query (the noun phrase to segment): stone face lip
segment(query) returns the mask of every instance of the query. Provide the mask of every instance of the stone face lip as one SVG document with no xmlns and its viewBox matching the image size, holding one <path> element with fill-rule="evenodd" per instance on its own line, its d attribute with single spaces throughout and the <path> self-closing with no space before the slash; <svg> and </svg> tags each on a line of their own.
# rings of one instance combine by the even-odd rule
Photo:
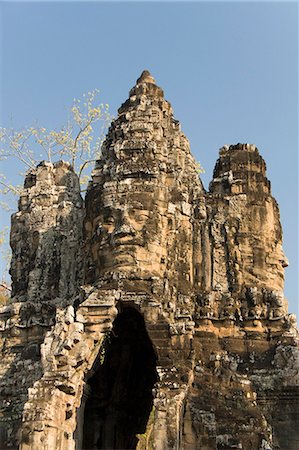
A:
<svg viewBox="0 0 299 450">
<path fill-rule="evenodd" d="M 299 446 L 299 347 L 295 316 L 287 314 L 287 302 L 283 294 L 285 258 L 282 248 L 282 234 L 278 206 L 271 194 L 264 161 L 254 144 L 225 145 L 220 149 L 209 191 L 203 189 L 187 137 L 183 134 L 168 102 L 149 71 L 144 70 L 109 128 L 83 203 L 78 177 L 68 163 L 41 163 L 27 175 L 19 202 L 19 211 L 12 216 L 11 238 L 12 256 L 11 271 L 13 286 L 11 302 L 0 309 L 0 449 L 41 450 L 78 450 L 96 448 L 150 450 L 240 449 L 247 450 L 297 450 Z"/>
</svg>

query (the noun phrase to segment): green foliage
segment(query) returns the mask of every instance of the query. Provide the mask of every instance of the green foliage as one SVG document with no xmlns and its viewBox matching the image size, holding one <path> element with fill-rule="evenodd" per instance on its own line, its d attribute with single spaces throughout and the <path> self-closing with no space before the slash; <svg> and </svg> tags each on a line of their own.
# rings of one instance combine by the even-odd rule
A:
<svg viewBox="0 0 299 450">
<path fill-rule="evenodd" d="M 111 331 L 107 331 L 105 335 L 102 342 L 99 354 L 99 359 L 100 365 L 103 365 L 105 361 L 106 354 L 107 348 L 111 341 Z"/>
<path fill-rule="evenodd" d="M 8 243 L 9 228 L 7 226 L 0 230 L 0 256 L 4 263 L 4 272 L 8 274 L 11 258 L 11 252 Z M 2 276 L 3 279 L 2 288 L 4 284 L 5 286 L 4 276 Z"/>
<path fill-rule="evenodd" d="M 21 163 L 22 168 L 26 170 L 34 168 L 40 160 L 45 160 L 51 162 L 61 159 L 70 163 L 74 169 L 78 174 L 82 175 L 83 169 L 86 170 L 89 165 L 99 157 L 102 144 L 107 126 L 111 119 L 109 112 L 109 104 L 97 103 L 97 97 L 100 92 L 96 89 L 83 95 L 82 99 L 74 99 L 64 126 L 57 130 L 49 130 L 45 127 L 31 126 L 19 130 L 4 128 L 0 128 L 0 161 L 9 160 L 15 160 Z M 2 187 L 0 193 L 5 194 L 10 191 L 18 195 L 19 191 L 12 183 L 8 183 L 4 173 L 0 177 L 0 184 Z M 97 123 L 96 128 L 93 126 Z"/>
<path fill-rule="evenodd" d="M 155 407 L 153 406 L 149 417 L 145 433 L 141 434 L 137 434 L 136 436 L 139 440 L 137 444 L 136 450 L 154 450 L 153 443 L 153 434 L 152 434 L 155 416 Z"/>
<path fill-rule="evenodd" d="M 205 171 L 203 167 L 202 167 L 200 162 L 198 160 L 196 163 L 196 170 L 198 174 L 199 175 L 203 173 L 205 173 Z"/>
<path fill-rule="evenodd" d="M 4 306 L 8 304 L 10 299 L 10 288 L 7 284 L 3 282 L 4 283 L 0 283 L 0 307 Z"/>
</svg>

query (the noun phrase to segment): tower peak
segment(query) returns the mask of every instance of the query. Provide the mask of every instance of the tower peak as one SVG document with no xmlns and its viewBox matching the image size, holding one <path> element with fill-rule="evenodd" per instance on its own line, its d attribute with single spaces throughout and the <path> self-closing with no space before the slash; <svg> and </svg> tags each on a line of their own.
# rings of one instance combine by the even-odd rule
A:
<svg viewBox="0 0 299 450">
<path fill-rule="evenodd" d="M 154 78 L 148 70 L 143 70 L 143 71 L 141 75 L 137 80 L 137 84 L 143 83 L 147 83 L 156 84 L 156 82 Z"/>
</svg>

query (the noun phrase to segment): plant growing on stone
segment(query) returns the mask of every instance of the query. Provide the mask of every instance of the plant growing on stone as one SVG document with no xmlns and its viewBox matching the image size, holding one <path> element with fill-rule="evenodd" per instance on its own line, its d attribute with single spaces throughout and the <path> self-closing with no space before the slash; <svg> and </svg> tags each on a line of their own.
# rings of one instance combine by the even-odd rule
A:
<svg viewBox="0 0 299 450">
<path fill-rule="evenodd" d="M 111 119 L 108 104 L 98 103 L 99 90 L 95 89 L 83 95 L 81 99 L 74 99 L 72 105 L 68 111 L 68 118 L 63 126 L 56 130 L 36 125 L 25 127 L 19 130 L 12 128 L 0 128 L 0 160 L 2 168 L 2 174 L 0 171 L 0 209 L 13 212 L 16 208 L 15 204 L 22 188 L 14 181 L 8 179 L 8 167 L 18 167 L 20 171 L 18 179 L 23 180 L 25 173 L 36 166 L 42 160 L 53 162 L 60 160 L 69 162 L 79 177 L 82 190 L 84 190 L 88 180 L 88 170 L 93 162 L 99 157 L 101 146 L 107 126 Z M 3 241 L 2 250 L 6 247 Z M 4 235 L 3 240 L 7 240 Z"/>
<path fill-rule="evenodd" d="M 64 126 L 57 130 L 49 130 L 44 127 L 40 127 L 36 125 L 17 130 L 12 128 L 0 128 L 0 161 L 8 160 L 12 162 L 14 160 L 21 164 L 23 171 L 29 170 L 35 167 L 39 161 L 44 160 L 51 162 L 61 159 L 70 163 L 76 172 L 83 177 L 83 172 L 99 155 L 102 142 L 110 117 L 108 104 L 97 103 L 97 97 L 100 92 L 96 89 L 83 95 L 83 99 L 74 99 L 71 107 L 69 111 L 69 117 Z M 5 174 L 0 175 L 1 194 L 5 194 L 9 191 L 15 194 L 19 194 L 19 188 L 6 180 Z M 101 123 L 94 130 L 94 124 L 99 121 Z"/>
<path fill-rule="evenodd" d="M 198 160 L 196 163 L 196 170 L 198 174 L 199 175 L 203 173 L 205 173 L 205 171 L 200 162 Z"/>
<path fill-rule="evenodd" d="M 0 232 L 0 252 L 1 258 L 3 262 L 3 269 L 4 273 L 8 273 L 10 263 L 11 255 L 10 249 L 8 245 L 8 239 L 9 231 L 8 227 L 4 227 Z M 0 282 L 0 306 L 6 304 L 9 298 L 9 294 L 11 289 L 10 284 L 5 278 L 3 273 Z"/>
<path fill-rule="evenodd" d="M 8 301 L 9 303 L 9 298 L 10 298 L 8 293 L 8 289 L 6 288 L 4 283 L 1 283 L 0 286 L 0 307 L 7 305 Z"/>
<path fill-rule="evenodd" d="M 153 406 L 149 417 L 147 425 L 146 430 L 143 434 L 137 434 L 136 436 L 139 440 L 136 449 L 139 450 L 153 450 L 154 446 L 153 445 L 153 437 L 152 433 L 154 424 L 155 416 L 155 406 Z"/>
<path fill-rule="evenodd" d="M 103 339 L 99 354 L 99 361 L 100 365 L 103 365 L 105 361 L 106 354 L 107 348 L 111 342 L 111 331 L 107 331 Z"/>
</svg>

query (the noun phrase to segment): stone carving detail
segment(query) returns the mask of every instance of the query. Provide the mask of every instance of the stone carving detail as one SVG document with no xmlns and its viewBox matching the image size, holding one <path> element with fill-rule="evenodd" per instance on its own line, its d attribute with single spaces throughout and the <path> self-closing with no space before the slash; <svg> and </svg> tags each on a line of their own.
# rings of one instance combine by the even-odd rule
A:
<svg viewBox="0 0 299 450">
<path fill-rule="evenodd" d="M 67 163 L 43 163 L 27 174 L 17 213 L 12 216 L 11 241 L 13 255 L 11 270 L 13 289 L 11 302 L 0 309 L 1 364 L 0 397 L 0 447 L 4 449 L 40 450 L 53 449 L 64 450 L 126 448 L 166 450 L 181 450 L 235 448 L 249 450 L 298 448 L 298 334 L 295 317 L 287 313 L 287 302 L 283 294 L 284 268 L 288 265 L 282 249 L 282 234 L 277 203 L 271 194 L 265 163 L 254 144 L 240 144 L 221 147 L 208 192 L 202 185 L 187 141 L 162 91 L 148 71 L 143 71 L 112 123 L 93 171 L 84 203 L 81 196 L 77 177 Z"/>
</svg>

